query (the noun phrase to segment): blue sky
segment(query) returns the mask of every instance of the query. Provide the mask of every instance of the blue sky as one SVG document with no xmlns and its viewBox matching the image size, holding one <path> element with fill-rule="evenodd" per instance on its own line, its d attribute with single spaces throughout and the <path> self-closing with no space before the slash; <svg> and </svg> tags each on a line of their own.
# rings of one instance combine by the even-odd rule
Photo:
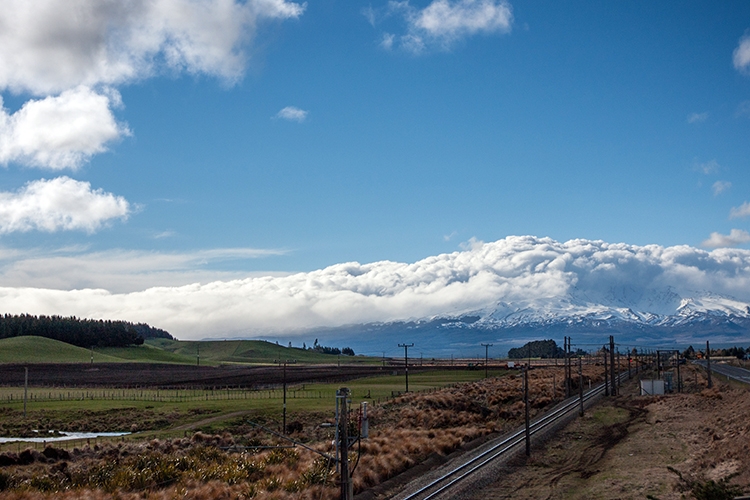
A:
<svg viewBox="0 0 750 500">
<path fill-rule="evenodd" d="M 750 164 L 750 2 L 540 2 L 485 0 L 416 0 L 397 2 L 248 0 L 244 2 L 159 0 L 151 12 L 126 2 L 47 1 L 33 13 L 19 0 L 0 13 L 17 28 L 0 35 L 0 92 L 5 110 L 0 125 L 0 237 L 2 286 L 72 289 L 94 286 L 116 292 L 259 275 L 311 271 L 342 262 L 413 261 L 511 235 L 548 236 L 560 242 L 578 238 L 642 245 L 749 248 Z M 33 116 L 21 134 L 22 109 L 43 101 L 51 106 L 37 117 L 49 130 L 42 134 Z M 77 130 L 70 114 L 83 109 Z M 74 104 L 62 113 L 62 95 Z M 88 19 L 85 31 L 71 16 Z"/>
</svg>

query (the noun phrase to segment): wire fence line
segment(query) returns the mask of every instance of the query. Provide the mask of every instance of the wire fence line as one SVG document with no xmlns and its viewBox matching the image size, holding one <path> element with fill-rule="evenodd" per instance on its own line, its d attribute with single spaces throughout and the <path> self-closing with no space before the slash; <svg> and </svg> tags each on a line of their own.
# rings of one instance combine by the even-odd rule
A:
<svg viewBox="0 0 750 500">
<path fill-rule="evenodd" d="M 75 401 L 92 400 L 170 402 L 174 403 L 228 400 L 250 400 L 279 399 L 283 398 L 283 390 L 279 389 L 264 390 L 238 389 L 194 390 L 119 389 L 47 389 L 29 388 L 27 396 L 29 402 Z M 287 399 L 312 399 L 335 398 L 335 391 L 287 390 Z M 14 388 L 12 389 L 0 389 L 0 401 L 7 403 L 22 402 L 24 398 L 24 388 Z"/>
<path fill-rule="evenodd" d="M 166 390 L 158 389 L 79 389 L 57 388 L 29 388 L 26 397 L 28 402 L 102 401 L 164 402 L 170 403 L 240 400 L 264 400 L 283 399 L 283 389 L 277 389 L 199 389 Z M 336 390 L 321 390 L 287 389 L 286 399 L 335 399 Z M 25 400 L 23 387 L 4 388 L 0 387 L 0 403 L 21 403 Z M 403 395 L 402 391 L 392 391 L 388 394 L 379 394 L 371 396 L 369 390 L 363 398 L 372 399 L 375 404 Z M 432 392 L 455 384 L 445 386 L 424 388 L 410 391 L 414 393 Z"/>
</svg>

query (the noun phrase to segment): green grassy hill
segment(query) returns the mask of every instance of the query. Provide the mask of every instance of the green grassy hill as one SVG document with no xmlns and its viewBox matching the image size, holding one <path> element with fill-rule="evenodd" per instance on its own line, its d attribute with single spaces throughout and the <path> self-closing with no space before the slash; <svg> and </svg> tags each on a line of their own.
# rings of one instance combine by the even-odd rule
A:
<svg viewBox="0 0 750 500">
<path fill-rule="evenodd" d="M 254 340 L 200 341 L 179 341 L 164 339 L 148 339 L 146 344 L 177 354 L 190 358 L 193 363 L 199 351 L 201 363 L 211 364 L 226 363 L 272 363 L 277 360 L 295 360 L 299 363 L 337 363 L 340 356 L 323 354 L 316 352 L 293 347 L 289 348 L 266 341 Z M 339 362 L 343 364 L 372 362 L 372 358 L 356 357 L 342 355 Z"/>
<path fill-rule="evenodd" d="M 116 358 L 121 361 L 136 362 L 159 363 L 194 364 L 195 358 L 168 351 L 152 345 L 145 344 L 140 346 L 118 347 L 113 347 L 94 349 L 104 354 Z"/>
<path fill-rule="evenodd" d="M 329 355 L 298 348 L 291 348 L 264 341 L 250 340 L 208 341 L 180 341 L 165 339 L 148 339 L 144 345 L 118 348 L 94 348 L 94 362 L 134 362 L 159 363 L 196 364 L 196 355 L 200 352 L 200 365 L 216 365 L 224 363 L 253 364 L 269 364 L 279 360 L 291 360 L 301 363 L 317 364 L 324 363 L 332 364 L 340 362 L 343 364 L 376 362 L 372 358 Z M 22 336 L 0 340 L 0 363 L 88 363 L 91 359 L 91 351 L 62 342 L 38 336 Z"/>
<path fill-rule="evenodd" d="M 55 340 L 36 336 L 21 336 L 12 338 L 0 339 L 0 363 L 86 363 L 91 361 L 91 351 Z M 94 350 L 94 362 L 123 362 L 121 358 L 113 357 Z"/>
</svg>

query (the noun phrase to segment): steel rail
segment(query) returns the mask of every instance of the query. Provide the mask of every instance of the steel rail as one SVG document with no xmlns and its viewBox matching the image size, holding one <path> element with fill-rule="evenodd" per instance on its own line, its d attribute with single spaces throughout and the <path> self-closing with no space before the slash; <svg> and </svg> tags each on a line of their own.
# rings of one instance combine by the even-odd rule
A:
<svg viewBox="0 0 750 500">
<path fill-rule="evenodd" d="M 520 429 L 485 451 L 465 463 L 446 473 L 401 500 L 413 500 L 419 498 L 423 500 L 429 500 L 442 493 L 475 472 L 509 451 L 525 440 L 525 429 Z M 580 397 L 573 397 L 565 401 L 560 406 L 541 416 L 530 425 L 530 434 L 535 434 L 558 420 L 577 408 L 580 403 Z M 605 384 L 603 383 L 587 391 L 582 400 L 587 401 L 603 392 Z M 421 495 L 436 487 L 453 476 L 470 467 L 471 468 L 437 489 L 420 498 Z M 618 375 L 618 381 L 622 381 L 623 377 L 627 376 L 627 372 L 623 372 Z"/>
</svg>

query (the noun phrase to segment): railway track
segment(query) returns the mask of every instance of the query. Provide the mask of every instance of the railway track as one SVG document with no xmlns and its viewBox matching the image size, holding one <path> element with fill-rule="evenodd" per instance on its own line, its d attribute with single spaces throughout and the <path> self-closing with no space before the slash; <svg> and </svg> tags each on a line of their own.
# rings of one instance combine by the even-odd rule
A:
<svg viewBox="0 0 750 500">
<path fill-rule="evenodd" d="M 517 447 L 525 442 L 525 426 L 521 428 L 465 462 L 450 469 L 413 492 L 398 494 L 394 498 L 400 500 L 424 500 L 440 498 L 452 498 L 451 491 L 463 485 L 467 479 L 497 460 L 515 451 Z M 559 404 L 548 412 L 534 419 L 530 425 L 530 432 L 532 436 L 550 428 L 554 424 L 567 417 L 573 412 L 577 412 L 580 405 L 579 397 L 571 397 Z M 603 394 L 605 389 L 604 382 L 586 392 L 583 397 L 584 404 Z M 623 372 L 618 377 L 620 382 L 628 376 L 627 372 Z"/>
</svg>

